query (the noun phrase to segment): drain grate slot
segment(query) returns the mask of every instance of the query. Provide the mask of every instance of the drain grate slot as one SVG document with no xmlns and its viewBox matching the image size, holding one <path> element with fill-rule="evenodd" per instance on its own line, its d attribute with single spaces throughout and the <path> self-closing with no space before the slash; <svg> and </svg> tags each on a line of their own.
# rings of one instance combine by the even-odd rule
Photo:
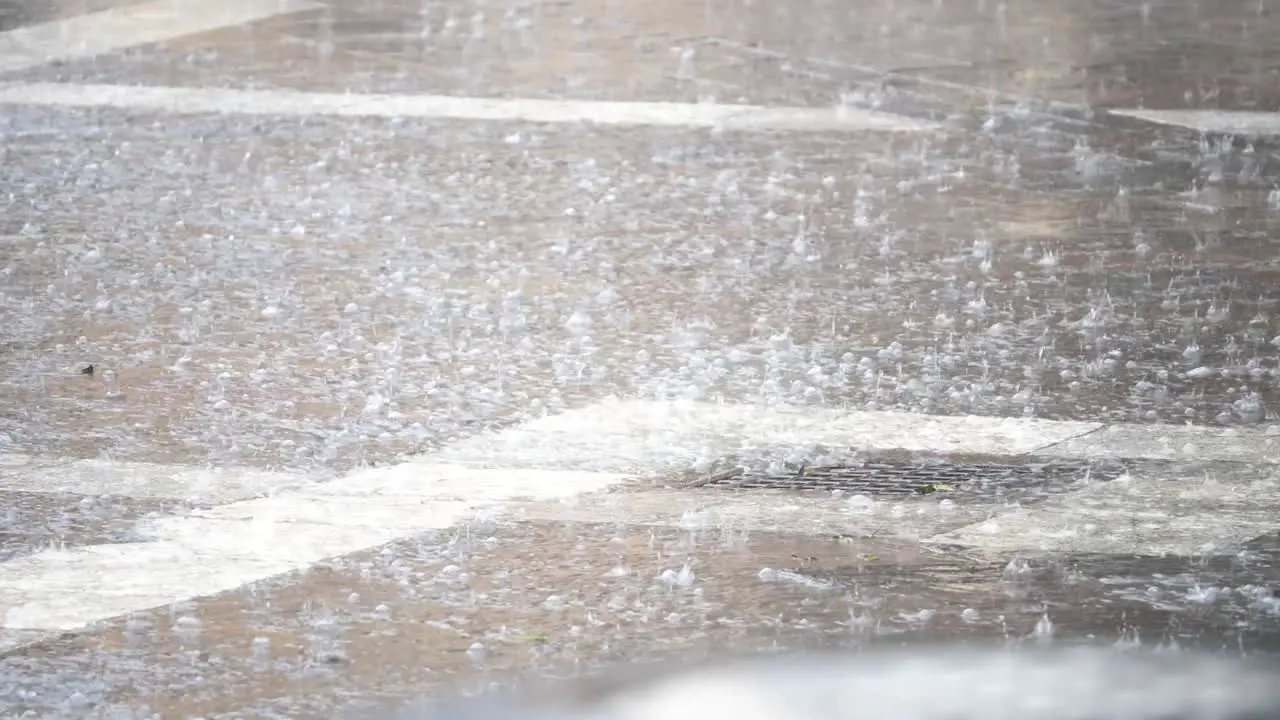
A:
<svg viewBox="0 0 1280 720">
<path fill-rule="evenodd" d="M 788 466 L 774 462 L 746 462 L 728 458 L 707 472 L 688 475 L 680 485 L 738 490 L 781 490 L 874 495 L 878 496 L 961 495 L 999 496 L 1009 494 L 1050 494 L 1077 489 L 1086 482 L 1104 482 L 1116 479 L 1128 471 L 1124 465 L 1112 462 L 1064 461 L 1042 459 L 986 461 L 945 459 L 882 458 L 835 464 L 810 465 L 802 464 Z"/>
</svg>

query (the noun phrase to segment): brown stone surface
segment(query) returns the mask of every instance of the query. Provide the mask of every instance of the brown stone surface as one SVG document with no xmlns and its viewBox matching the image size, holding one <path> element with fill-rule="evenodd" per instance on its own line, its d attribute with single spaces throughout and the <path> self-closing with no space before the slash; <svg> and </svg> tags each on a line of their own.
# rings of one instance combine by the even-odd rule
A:
<svg viewBox="0 0 1280 720">
<path fill-rule="evenodd" d="M 234 710 L 298 707 L 304 717 L 349 697 L 408 696 L 430 687 L 475 688 L 502 678 L 583 672 L 616 663 L 721 652 L 850 645 L 932 628 L 944 634 L 992 634 L 996 618 L 966 623 L 958 614 L 966 608 L 1006 613 L 1003 632 L 1029 633 L 1039 606 L 1033 601 L 1010 603 L 1003 594 L 998 566 L 922 552 L 909 544 L 873 540 L 840 540 L 774 533 L 689 532 L 671 528 L 555 523 L 470 529 L 322 563 L 309 571 L 174 608 L 144 613 L 91 634 L 38 645 L 2 661 L 7 672 L 30 673 L 43 666 L 67 669 L 106 666 L 110 704 L 149 708 L 165 717 L 209 716 Z M 147 680 L 127 682 L 130 668 L 154 668 Z"/>
<path fill-rule="evenodd" d="M 0 668 L 17 682 L 42 687 L 43 673 L 95 673 L 95 683 L 72 682 L 58 692 L 45 688 L 24 706 L 40 714 L 76 691 L 99 711 L 146 708 L 162 717 L 286 714 L 290 717 L 322 717 L 337 707 L 355 707 L 432 692 L 476 691 L 492 683 L 589 674 L 624 663 L 716 657 L 732 654 L 949 640 L 1021 644 L 1045 641 L 1054 634 L 1106 642 L 1169 637 L 1184 643 L 1220 623 L 1209 616 L 1173 615 L 1115 601 L 1099 604 L 1093 571 L 1069 561 L 982 560 L 944 549 L 926 550 L 899 539 L 847 538 L 711 528 L 701 530 L 613 524 L 544 522 L 536 524 L 471 526 L 321 563 L 311 569 L 213 597 L 144 613 L 87 634 L 41 643 L 0 658 Z"/>
<path fill-rule="evenodd" d="M 1277 110 L 1278 26 L 1258 2 L 747 2 L 472 3 L 330 2 L 316 10 L 5 76 L 13 80 L 519 97 L 873 107 L 942 121 L 939 133 L 724 133 L 682 128 L 554 126 L 431 120 L 158 116 L 130 111 L 4 108 L 0 140 L 0 451 L 197 465 L 249 465 L 334 475 L 610 395 L 1115 421 L 1216 424 L 1246 422 L 1237 404 L 1258 394 L 1261 418 L 1277 409 L 1277 157 L 1268 141 L 1226 140 L 1111 118 L 1096 109 L 1127 106 Z M 483 523 L 327 561 L 304 571 L 54 639 L 22 629 L 0 631 L 0 713 L 44 717 L 331 717 L 337 708 L 673 657 L 951 640 L 1019 644 L 1055 633 L 1064 643 L 1174 643 L 1240 651 L 1275 647 L 1275 543 L 1254 542 L 1234 557 L 975 557 L 914 543 L 923 531 L 975 522 L 998 507 L 911 497 L 889 521 L 860 519 L 840 498 L 647 488 L 560 505 L 515 504 L 515 524 Z M 174 503 L 0 492 L 0 553 L 129 539 L 140 517 L 184 511 Z M 0 12 L 0 23 L 29 23 L 115 5 L 75 0 L 39 17 Z"/>
</svg>

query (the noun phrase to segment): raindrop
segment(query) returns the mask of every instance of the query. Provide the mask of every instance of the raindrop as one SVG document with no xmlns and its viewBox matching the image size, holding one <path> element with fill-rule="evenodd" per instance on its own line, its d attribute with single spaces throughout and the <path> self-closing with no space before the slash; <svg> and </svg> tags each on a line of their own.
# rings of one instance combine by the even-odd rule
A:
<svg viewBox="0 0 1280 720">
<path fill-rule="evenodd" d="M 1028 578 L 1032 575 L 1033 570 L 1030 564 L 1026 559 L 1019 557 L 1014 557 L 1005 567 L 1002 572 L 1003 578 L 1007 581 L 1015 581 Z"/>
<path fill-rule="evenodd" d="M 875 503 L 874 499 L 864 494 L 856 494 L 849 497 L 847 501 L 847 505 L 852 512 L 863 513 L 869 513 L 874 509 Z"/>
<path fill-rule="evenodd" d="M 262 659 L 270 656 L 271 650 L 271 641 L 269 637 L 263 636 L 256 636 L 251 642 L 251 650 L 253 655 L 258 658 Z"/>
<path fill-rule="evenodd" d="M 923 625 L 928 623 L 935 615 L 936 611 L 932 609 L 922 609 L 914 613 L 909 613 L 905 612 L 899 613 L 898 618 L 905 622 L 917 625 Z"/>
<path fill-rule="evenodd" d="M 1045 612 L 1037 622 L 1033 631 L 1032 637 L 1039 642 L 1048 642 L 1052 639 L 1055 632 L 1055 625 Z"/>
<path fill-rule="evenodd" d="M 200 620 L 194 617 L 188 615 L 184 615 L 177 618 L 173 626 L 174 631 L 185 640 L 190 641 L 196 639 L 199 635 L 202 628 L 202 624 Z"/>
<path fill-rule="evenodd" d="M 1204 588 L 1198 585 L 1187 591 L 1187 599 L 1192 602 L 1200 604 L 1211 604 L 1217 601 L 1223 593 L 1223 590 L 1213 587 Z"/>
<path fill-rule="evenodd" d="M 667 569 L 662 572 L 660 579 L 664 584 L 670 587 L 687 587 L 693 584 L 696 577 L 689 563 L 685 563 L 679 571 L 671 569 Z"/>
<path fill-rule="evenodd" d="M 376 392 L 367 397 L 363 410 L 366 415 L 375 415 L 381 413 L 386 406 L 388 402 L 386 398 L 380 394 Z"/>
<path fill-rule="evenodd" d="M 1255 424 L 1260 422 L 1266 417 L 1266 407 L 1262 395 L 1256 392 L 1251 392 L 1232 403 L 1232 411 L 1242 424 Z"/>
<path fill-rule="evenodd" d="M 573 334 L 579 336 L 585 335 L 590 329 L 592 322 L 591 317 L 585 312 L 580 310 L 573 313 L 568 319 L 565 324 L 566 329 Z"/>
</svg>

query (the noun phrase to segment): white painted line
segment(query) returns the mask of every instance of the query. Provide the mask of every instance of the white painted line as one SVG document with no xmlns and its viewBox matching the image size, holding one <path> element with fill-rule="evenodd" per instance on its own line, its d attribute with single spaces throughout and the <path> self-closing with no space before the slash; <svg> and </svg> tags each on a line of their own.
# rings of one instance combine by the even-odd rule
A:
<svg viewBox="0 0 1280 720">
<path fill-rule="evenodd" d="M 517 501 L 557 501 L 608 488 L 630 478 L 717 459 L 729 453 L 786 447 L 802 453 L 817 446 L 1009 455 L 1032 453 L 1084 458 L 1100 446 L 1087 444 L 1101 426 L 1095 423 L 827 410 L 789 410 L 744 405 L 610 400 L 456 443 L 417 462 L 359 471 L 335 482 L 301 486 L 274 496 L 232 503 L 190 516 L 157 520 L 149 529 L 150 542 L 42 552 L 0 564 L 0 630 L 73 630 L 119 615 L 221 591 L 428 530 L 455 527 L 479 512 L 507 512 L 530 506 Z M 944 508 L 901 502 L 902 513 L 930 512 L 934 517 L 895 520 L 900 527 L 918 525 L 921 533 L 959 522 L 965 526 L 939 538 L 992 549 L 1029 547 L 1078 521 L 1088 534 L 1054 540 L 1054 547 L 1115 547 L 1131 543 L 1180 549 L 1210 541 L 1228 542 L 1254 532 L 1280 509 L 1280 497 L 1268 485 L 1262 494 L 1277 498 L 1271 505 L 1240 489 L 1275 467 L 1268 464 L 1223 484 L 1230 490 L 1208 495 L 1189 478 L 1137 478 L 1128 487 L 1137 489 L 1115 499 L 1123 483 L 1083 492 L 1096 503 L 1075 508 L 1069 498 L 1024 514 L 1019 509 L 997 516 L 997 526 L 986 526 L 960 511 L 951 519 Z M 1274 428 L 1240 430 L 1147 426 L 1118 433 L 1177 434 L 1177 441 L 1231 438 L 1216 451 L 1222 458 L 1248 462 L 1271 457 L 1272 440 L 1280 439 Z M 142 469 L 93 466 L 88 475 L 70 479 L 65 466 L 36 471 L 69 487 L 95 488 Z M 1125 536 L 1117 524 L 1143 507 L 1154 506 L 1169 519 Z M 137 493 L 154 495 L 158 486 L 186 492 L 182 477 L 166 477 L 165 470 L 138 481 Z M 725 505 L 717 518 L 745 520 L 753 508 Z M 1160 452 L 1124 440 L 1120 449 L 1124 458 Z M 1238 519 L 1223 519 L 1224 506 Z M 897 511 L 887 503 L 890 520 Z"/>
<path fill-rule="evenodd" d="M 245 467 L 209 468 L 94 459 L 53 461 L 28 456 L 0 454 L 0 491 L 14 491 L 59 494 L 94 495 L 182 500 L 204 504 L 225 503 L 304 486 L 312 480 L 303 473 L 274 472 Z"/>
<path fill-rule="evenodd" d="M 1137 109 L 1108 109 L 1111 114 L 1138 119 L 1158 124 L 1182 127 L 1205 132 L 1250 136 L 1267 136 L 1280 134 L 1280 113 L 1269 112 L 1208 110 L 1159 110 Z"/>
<path fill-rule="evenodd" d="M 729 453 L 784 447 L 802 450 L 821 445 L 836 448 L 1003 455 L 1029 454 L 1100 429 L 1099 423 L 965 416 L 939 416 L 900 412 L 873 412 L 807 408 L 795 410 L 748 405 L 719 405 L 711 403 L 607 400 L 580 410 L 546 417 L 511 430 L 502 440 L 503 460 L 521 467 L 558 468 L 642 474 L 713 461 Z M 491 439 L 483 436 L 450 446 L 439 455 L 440 461 L 485 466 L 492 455 Z"/>
<path fill-rule="evenodd" d="M 545 417 L 495 435 L 484 435 L 449 446 L 426 460 L 469 466 L 601 472 L 640 476 L 712 462 L 729 454 L 783 448 L 802 453 L 816 447 L 870 451 L 905 451 L 1010 456 L 1031 454 L 1070 459 L 1147 459 L 1280 464 L 1280 426 L 1225 428 L 1177 425 L 1110 425 L 1082 422 L 821 409 L 790 410 L 747 405 L 724 405 L 690 402 L 626 401 L 612 399 L 577 410 Z M 239 468 L 215 469 L 100 460 L 60 461 L 0 452 L 0 490 L 191 500 L 204 503 L 223 503 L 301 488 L 314 483 L 306 474 Z"/>
<path fill-rule="evenodd" d="M 1153 554 L 1168 553 L 1182 555 L 1229 551 L 1240 543 L 1280 529 L 1280 472 L 1273 465 L 1246 467 L 1215 466 L 1209 471 L 1158 474 L 1137 472 L 1127 478 L 1094 484 L 1090 488 L 1061 496 L 1029 508 L 1013 508 L 977 523 L 932 537 L 930 543 L 961 545 L 996 553 L 1035 551 L 1060 553 Z"/>
<path fill-rule="evenodd" d="M 0 86 L 0 104 L 63 107 L 100 107 L 178 114 L 233 114 L 290 116 L 332 116 L 386 118 L 413 118 L 614 125 L 718 128 L 728 130 L 865 131 L 918 132 L 936 129 L 938 125 L 902 116 L 850 108 L 767 107 L 747 105 L 461 97 L 434 95 L 369 95 L 272 90 L 62 84 L 54 83 L 11 83 Z"/>
<path fill-rule="evenodd" d="M 244 24 L 283 14 L 293 13 L 321 7 L 315 3 L 302 0 L 157 0 L 143 4 L 126 6 L 0 33 L 0 74 L 23 70 L 53 62 L 87 58 L 140 45 L 161 42 L 178 37 Z"/>
<path fill-rule="evenodd" d="M 1095 458 L 1177 460 L 1204 462 L 1236 462 L 1280 464 L 1280 426 L 1269 426 L 1244 428 L 1179 425 L 1108 425 L 1091 434 L 1072 438 L 1042 451 L 1053 456 L 1091 459 Z"/>
<path fill-rule="evenodd" d="M 409 463 L 357 472 L 347 478 L 297 492 L 224 505 L 196 515 L 159 520 L 147 531 L 152 542 L 95 546 L 23 556 L 0 564 L 0 628 L 11 630 L 77 630 L 109 618 L 182 600 L 234 589 L 248 583 L 306 567 L 322 559 L 347 554 L 429 530 L 454 527 L 486 508 L 514 499 L 550 500 L 600 490 L 623 480 L 623 475 L 507 469 L 481 470 L 456 466 Z"/>
</svg>

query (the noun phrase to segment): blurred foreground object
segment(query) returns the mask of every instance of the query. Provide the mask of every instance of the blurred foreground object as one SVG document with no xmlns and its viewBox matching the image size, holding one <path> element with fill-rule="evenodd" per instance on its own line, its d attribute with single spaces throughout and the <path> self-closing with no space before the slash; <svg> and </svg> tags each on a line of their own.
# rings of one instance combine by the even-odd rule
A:
<svg viewBox="0 0 1280 720">
<path fill-rule="evenodd" d="M 402 712 L 398 717 L 438 720 L 709 720 L 721 717 L 736 720 L 1096 720 L 1257 720 L 1280 718 L 1280 667 L 1272 660 L 1231 659 L 1176 651 L 1156 653 L 1076 649 L 1056 651 L 925 649 L 776 657 L 705 666 L 675 666 L 641 676 L 628 673 L 547 686 L 519 695 L 503 695 L 439 704 Z"/>
</svg>

